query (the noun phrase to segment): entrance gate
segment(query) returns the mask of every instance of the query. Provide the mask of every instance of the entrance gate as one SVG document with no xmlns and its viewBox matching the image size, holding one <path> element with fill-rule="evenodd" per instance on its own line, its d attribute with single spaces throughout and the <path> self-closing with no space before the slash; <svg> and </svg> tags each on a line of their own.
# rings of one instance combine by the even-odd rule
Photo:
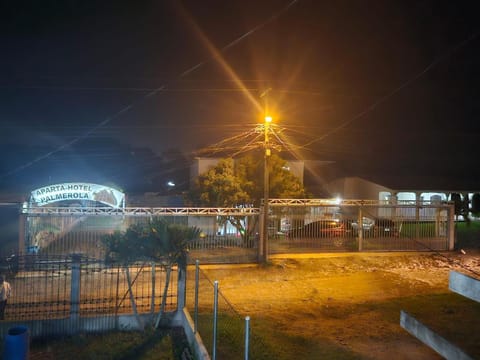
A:
<svg viewBox="0 0 480 360">
<path fill-rule="evenodd" d="M 271 199 L 269 203 L 269 253 L 325 251 L 439 251 L 454 250 L 454 205 L 450 203 L 420 202 L 399 202 L 394 204 L 380 201 L 358 200 L 345 200 L 341 201 L 324 199 Z"/>
<path fill-rule="evenodd" d="M 189 257 L 194 262 L 196 258 L 207 259 L 208 262 L 247 262 L 258 261 L 258 218 L 259 210 L 255 208 L 119 208 L 93 207 L 32 207 L 24 210 L 21 216 L 24 224 L 24 230 L 20 237 L 20 250 L 28 254 L 49 255 L 68 255 L 73 253 L 80 254 L 89 258 L 100 259 L 104 258 L 102 243 L 103 236 L 118 231 L 124 231 L 131 225 L 137 223 L 144 223 L 155 218 L 162 218 L 171 223 L 193 226 L 200 229 L 200 236 L 189 244 Z"/>
</svg>

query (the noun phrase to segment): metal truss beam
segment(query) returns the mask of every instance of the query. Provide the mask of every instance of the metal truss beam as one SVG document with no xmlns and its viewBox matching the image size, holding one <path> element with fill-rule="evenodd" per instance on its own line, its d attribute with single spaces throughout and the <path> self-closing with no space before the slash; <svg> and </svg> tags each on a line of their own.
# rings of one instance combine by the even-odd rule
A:
<svg viewBox="0 0 480 360">
<path fill-rule="evenodd" d="M 257 215 L 261 212 L 259 208 L 199 208 L 192 207 L 172 208 L 155 208 L 133 207 L 122 208 L 100 207 L 31 207 L 22 209 L 22 214 L 42 216 L 43 215 L 76 215 L 74 214 L 86 215 L 145 216 L 250 216 Z M 426 207 L 439 208 L 452 206 L 453 202 L 446 202 L 438 203 L 427 201 L 398 201 L 394 204 L 386 201 L 366 200 L 348 200 L 326 199 L 269 199 L 269 206 L 273 207 L 290 206 L 317 206 L 321 207 L 332 206 L 370 206 L 393 207 Z"/>
<path fill-rule="evenodd" d="M 406 206 L 410 207 L 414 206 L 429 207 L 433 207 L 437 208 L 443 206 L 447 207 L 451 206 L 454 202 L 440 202 L 442 203 L 427 201 L 398 201 L 394 203 L 388 201 L 372 200 L 349 200 L 327 199 L 269 199 L 269 206 L 319 206 L 323 207 L 328 206 L 370 206 L 393 207 L 399 207 Z"/>
<path fill-rule="evenodd" d="M 91 207 L 90 207 L 34 207 L 22 209 L 22 213 L 28 215 L 35 215 L 39 216 L 44 215 L 101 215 L 124 216 L 194 216 L 198 215 L 223 216 L 248 216 L 259 215 L 259 208 L 144 208 L 140 207 L 130 208 Z"/>
</svg>

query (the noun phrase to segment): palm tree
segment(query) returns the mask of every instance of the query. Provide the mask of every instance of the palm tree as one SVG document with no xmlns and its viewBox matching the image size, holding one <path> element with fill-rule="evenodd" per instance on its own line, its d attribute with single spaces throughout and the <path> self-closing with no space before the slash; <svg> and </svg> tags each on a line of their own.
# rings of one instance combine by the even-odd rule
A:
<svg viewBox="0 0 480 360">
<path fill-rule="evenodd" d="M 106 262 L 117 261 L 124 266 L 126 272 L 131 304 L 135 315 L 140 326 L 142 326 L 138 313 L 132 289 L 131 279 L 129 271 L 129 265 L 138 261 L 151 261 L 162 264 L 166 270 L 166 279 L 159 313 L 154 326 L 158 327 L 165 314 L 166 300 L 170 283 L 172 269 L 177 264 L 180 271 L 185 271 L 187 262 L 187 254 L 189 242 L 199 237 L 200 231 L 198 228 L 190 227 L 184 225 L 172 224 L 162 219 L 154 219 L 146 224 L 136 224 L 132 225 L 123 233 L 118 231 L 103 238 L 103 242 L 106 252 Z"/>
<path fill-rule="evenodd" d="M 132 283 L 130 273 L 130 266 L 131 264 L 144 259 L 145 252 L 142 239 L 145 235 L 143 227 L 138 224 L 132 224 L 125 232 L 115 231 L 114 233 L 106 235 L 102 238 L 102 242 L 105 249 L 105 263 L 119 263 L 124 269 L 126 274 L 128 287 L 129 296 L 133 312 L 140 328 L 143 328 L 143 324 L 139 316 L 132 288 Z"/>
<path fill-rule="evenodd" d="M 163 318 L 164 319 L 167 296 L 171 278 L 171 272 L 176 263 L 180 272 L 186 271 L 187 260 L 188 244 L 199 236 L 200 229 L 183 225 L 169 223 L 161 219 L 155 219 L 150 222 L 149 227 L 149 253 L 153 261 L 162 263 L 166 269 L 166 279 L 159 313 L 154 326 L 158 328 Z"/>
</svg>

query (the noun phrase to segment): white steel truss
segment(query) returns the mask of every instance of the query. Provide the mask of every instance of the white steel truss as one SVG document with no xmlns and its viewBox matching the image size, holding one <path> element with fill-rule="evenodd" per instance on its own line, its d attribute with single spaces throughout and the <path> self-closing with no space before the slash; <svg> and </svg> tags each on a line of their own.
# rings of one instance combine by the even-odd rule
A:
<svg viewBox="0 0 480 360">
<path fill-rule="evenodd" d="M 28 215 L 72 215 L 76 214 L 89 215 L 98 215 L 149 216 L 198 216 L 202 215 L 219 216 L 251 216 L 260 214 L 260 209 L 251 207 L 239 208 L 228 208 L 214 207 L 202 208 L 198 207 L 158 208 L 130 207 L 123 208 L 101 207 L 23 207 L 22 213 Z M 409 207 L 413 206 L 428 207 L 450 207 L 454 204 L 450 202 L 437 203 L 429 201 L 400 201 L 393 203 L 387 201 L 367 200 L 348 200 L 326 199 L 269 199 L 269 206 L 273 207 L 288 206 L 318 206 L 322 207 L 329 206 L 356 206 Z"/>
<path fill-rule="evenodd" d="M 74 215 L 78 214 L 83 215 L 97 215 L 132 216 L 189 216 L 201 215 L 222 216 L 249 216 L 258 215 L 260 211 L 258 208 L 144 208 L 140 207 L 124 208 L 98 207 L 32 207 L 22 209 L 22 213 L 28 215 Z"/>
<path fill-rule="evenodd" d="M 440 207 L 444 206 L 448 207 L 454 204 L 451 202 L 442 201 L 441 203 L 429 201 L 397 201 L 393 203 L 389 201 L 373 200 L 359 200 L 351 199 L 347 200 L 331 199 L 269 199 L 268 206 L 376 206 L 389 207 L 410 206 L 433 207 Z"/>
</svg>

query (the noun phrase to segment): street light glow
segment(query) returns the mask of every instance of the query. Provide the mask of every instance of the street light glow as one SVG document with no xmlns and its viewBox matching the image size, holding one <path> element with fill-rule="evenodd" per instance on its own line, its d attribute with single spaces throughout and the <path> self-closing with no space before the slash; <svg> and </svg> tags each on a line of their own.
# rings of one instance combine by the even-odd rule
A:
<svg viewBox="0 0 480 360">
<path fill-rule="evenodd" d="M 265 122 L 268 123 L 272 122 L 272 117 L 270 116 L 266 116 L 265 118 Z"/>
</svg>

